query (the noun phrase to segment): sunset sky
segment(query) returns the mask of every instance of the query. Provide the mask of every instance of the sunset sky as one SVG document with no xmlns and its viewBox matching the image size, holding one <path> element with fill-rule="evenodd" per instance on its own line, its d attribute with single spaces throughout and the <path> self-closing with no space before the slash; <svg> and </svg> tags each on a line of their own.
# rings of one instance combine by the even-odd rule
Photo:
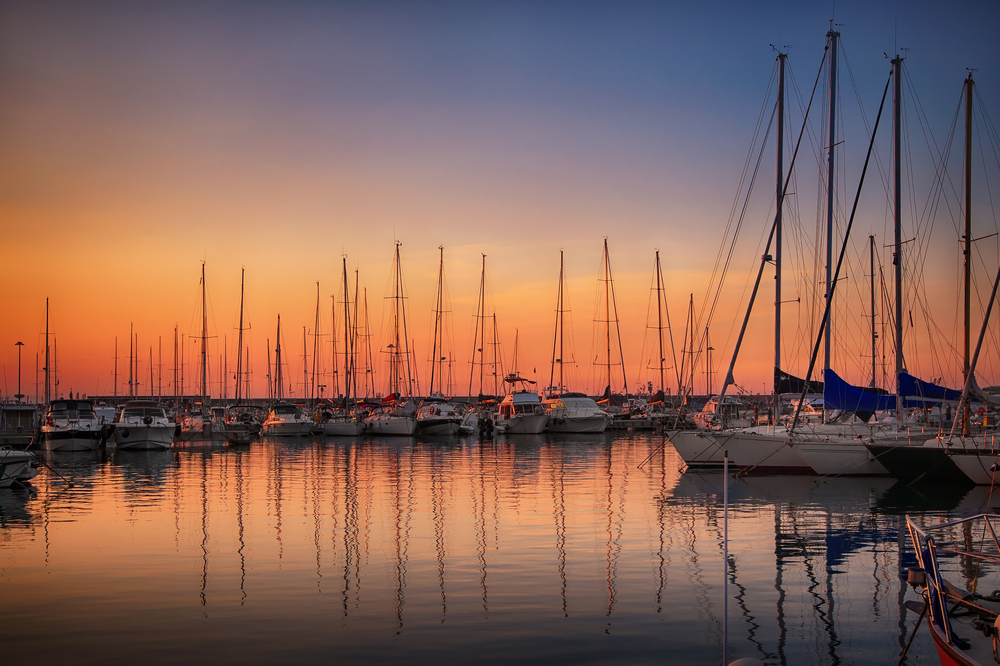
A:
<svg viewBox="0 0 1000 666">
<path fill-rule="evenodd" d="M 960 262 L 957 228 L 964 110 L 948 140 L 970 67 L 986 114 L 999 114 L 1000 6 L 991 0 L 962 2 L 454 3 L 0 2 L 0 222 L 4 236 L 0 349 L 4 398 L 17 392 L 17 341 L 23 341 L 22 390 L 33 398 L 36 354 L 43 354 L 46 297 L 57 346 L 60 393 L 112 394 L 115 338 L 118 342 L 119 395 L 126 391 L 130 323 L 138 336 L 143 394 L 162 339 L 163 392 L 171 393 L 174 327 L 187 338 L 201 335 L 200 263 L 206 262 L 213 383 L 225 340 L 230 374 L 234 371 L 241 267 L 246 269 L 246 311 L 254 396 L 266 395 L 266 361 L 280 313 L 288 384 L 302 396 L 302 327 L 314 332 L 316 281 L 320 282 L 323 336 L 330 333 L 330 295 L 340 296 L 342 255 L 367 289 L 375 355 L 383 348 L 394 241 L 400 240 L 409 329 L 421 388 L 427 386 L 439 246 L 444 246 L 455 395 L 467 393 L 482 253 L 508 371 L 516 333 L 521 374 L 548 384 L 560 249 L 564 250 L 575 363 L 569 388 L 596 393 L 607 383 L 593 363 L 603 336 L 599 315 L 602 239 L 608 239 L 629 387 L 653 380 L 647 322 L 655 250 L 660 250 L 675 345 L 680 348 L 691 293 L 700 330 L 713 266 L 737 197 L 743 164 L 761 148 L 750 144 L 763 106 L 765 129 L 774 100 L 775 45 L 786 49 L 795 90 L 785 144 L 795 141 L 833 17 L 842 35 L 838 209 L 846 223 L 868 141 L 858 104 L 872 125 L 895 52 L 905 54 L 907 168 L 904 219 L 908 280 L 907 365 L 912 373 L 958 385 Z M 890 106 L 878 137 L 879 167 L 873 165 L 852 234 L 851 263 L 837 320 L 849 341 L 835 345 L 835 368 L 853 382 L 866 382 L 867 236 L 873 233 L 889 280 L 892 209 L 888 207 Z M 775 202 L 773 131 L 710 331 L 716 390 L 725 373 Z M 812 270 L 823 145 L 819 93 L 796 168 L 789 263 Z M 768 267 L 747 342 L 735 373 L 737 384 L 757 392 L 770 389 L 773 354 L 773 269 Z M 995 131 L 977 124 L 975 237 L 997 232 L 998 172 Z M 808 362 L 811 273 L 787 278 L 785 318 L 786 368 L 801 375 Z M 976 244 L 975 337 L 1000 253 L 994 236 Z M 995 325 L 980 372 L 983 384 L 1000 383 Z M 935 152 L 950 147 L 948 181 L 934 185 Z M 194 387 L 196 345 L 185 345 L 186 389 Z M 330 371 L 330 338 L 325 336 L 322 367 Z M 387 391 L 379 366 L 375 390 Z M 706 390 L 703 366 L 694 389 Z"/>
</svg>

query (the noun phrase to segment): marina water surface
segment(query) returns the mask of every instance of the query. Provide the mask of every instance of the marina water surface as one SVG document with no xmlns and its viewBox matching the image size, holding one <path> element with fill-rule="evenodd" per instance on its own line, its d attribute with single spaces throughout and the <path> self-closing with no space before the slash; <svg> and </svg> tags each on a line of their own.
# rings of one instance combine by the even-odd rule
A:
<svg viewBox="0 0 1000 666">
<path fill-rule="evenodd" d="M 901 516 L 908 511 L 930 520 L 987 509 L 989 489 L 923 495 L 890 479 L 767 477 L 730 480 L 728 563 L 724 569 L 723 475 L 686 473 L 676 452 L 658 435 L 587 436 L 518 436 L 481 443 L 471 438 L 424 442 L 407 439 L 265 439 L 244 447 L 44 455 L 48 464 L 26 489 L 0 490 L 0 634 L 6 658 L 44 663 L 69 658 L 75 663 L 165 663 L 183 660 L 217 663 L 330 662 L 405 663 L 722 663 L 724 628 L 728 635 L 728 658 L 752 657 L 776 664 L 895 664 L 917 618 L 902 602 L 916 597 L 901 578 L 912 559 L 899 539 Z M 906 663 L 935 663 L 930 638 L 920 631 Z"/>
</svg>

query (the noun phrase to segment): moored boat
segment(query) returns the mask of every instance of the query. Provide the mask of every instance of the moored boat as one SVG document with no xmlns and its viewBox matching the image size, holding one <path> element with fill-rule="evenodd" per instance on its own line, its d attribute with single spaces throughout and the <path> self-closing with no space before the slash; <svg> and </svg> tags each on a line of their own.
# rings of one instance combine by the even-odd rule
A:
<svg viewBox="0 0 1000 666">
<path fill-rule="evenodd" d="M 276 403 L 267 413 L 261 429 L 263 435 L 270 436 L 308 436 L 313 428 L 313 422 L 303 411 L 299 406 L 289 403 Z"/>
<path fill-rule="evenodd" d="M 168 418 L 165 410 L 159 403 L 152 401 L 129 401 L 124 405 L 120 417 L 114 424 L 114 442 L 119 450 L 146 450 L 169 449 L 173 441 L 176 428 L 176 424 Z"/>
<path fill-rule="evenodd" d="M 32 453 L 24 451 L 12 449 L 9 447 L 2 447 L 0 450 L 0 488 L 5 488 L 9 487 L 16 481 L 26 478 L 31 478 L 25 472 L 30 469 L 31 464 L 35 459 Z"/>
<path fill-rule="evenodd" d="M 96 449 L 107 437 L 106 429 L 100 425 L 92 402 L 88 400 L 57 399 L 50 402 L 41 428 L 46 450 L 55 451 L 83 451 Z"/>
</svg>

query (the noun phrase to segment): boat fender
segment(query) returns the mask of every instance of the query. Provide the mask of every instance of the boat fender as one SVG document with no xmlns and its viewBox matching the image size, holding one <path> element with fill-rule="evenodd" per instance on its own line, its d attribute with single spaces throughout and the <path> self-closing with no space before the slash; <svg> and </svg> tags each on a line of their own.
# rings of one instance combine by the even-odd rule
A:
<svg viewBox="0 0 1000 666">
<path fill-rule="evenodd" d="M 124 428 L 119 431 L 123 439 L 127 439 L 130 435 L 130 431 L 126 428 Z"/>
<path fill-rule="evenodd" d="M 143 417 L 143 423 L 146 425 L 150 425 L 152 422 L 152 417 L 148 415 L 147 415 Z"/>
</svg>

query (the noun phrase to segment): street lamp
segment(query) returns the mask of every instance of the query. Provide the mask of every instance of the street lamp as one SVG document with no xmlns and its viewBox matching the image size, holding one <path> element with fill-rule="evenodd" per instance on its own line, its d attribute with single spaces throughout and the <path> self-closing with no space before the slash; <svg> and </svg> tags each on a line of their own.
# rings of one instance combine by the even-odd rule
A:
<svg viewBox="0 0 1000 666">
<path fill-rule="evenodd" d="M 23 342 L 19 341 L 14 344 L 18 349 L 18 390 L 15 396 L 19 404 L 24 396 L 21 392 L 21 347 L 23 346 Z"/>
</svg>

